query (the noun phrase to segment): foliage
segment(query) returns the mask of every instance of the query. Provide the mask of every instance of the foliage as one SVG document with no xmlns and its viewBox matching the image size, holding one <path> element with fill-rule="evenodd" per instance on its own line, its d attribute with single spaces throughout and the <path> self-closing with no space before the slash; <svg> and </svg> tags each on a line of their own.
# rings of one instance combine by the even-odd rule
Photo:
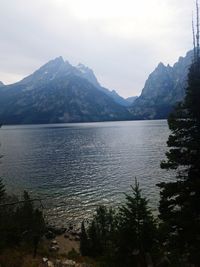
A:
<svg viewBox="0 0 200 267">
<path fill-rule="evenodd" d="M 18 246 L 24 244 L 28 247 L 32 247 L 34 250 L 34 257 L 36 254 L 38 245 L 40 240 L 44 233 L 45 229 L 45 223 L 42 212 L 38 209 L 34 207 L 33 203 L 30 198 L 29 194 L 25 191 L 21 202 L 15 197 L 6 195 L 3 203 L 0 208 L 0 237 L 1 235 L 0 244 L 0 250 L 3 250 L 7 248 Z M 11 204 L 14 202 L 16 205 Z"/>
<path fill-rule="evenodd" d="M 81 251 L 84 255 L 97 258 L 101 262 L 101 266 L 127 266 L 134 266 L 134 264 L 140 264 L 141 266 L 145 265 L 145 255 L 147 252 L 151 253 L 156 243 L 157 233 L 156 224 L 149 208 L 147 200 L 141 196 L 141 190 L 139 189 L 139 185 L 136 180 L 135 186 L 132 189 L 132 195 L 126 195 L 126 202 L 117 211 L 101 206 L 96 210 L 96 214 L 86 230 L 84 224 L 82 224 L 82 236 L 84 237 L 81 241 Z"/>
<path fill-rule="evenodd" d="M 184 102 L 178 106 L 175 112 L 169 117 L 168 122 L 171 133 L 167 142 L 169 150 L 166 154 L 168 160 L 161 162 L 161 167 L 165 169 L 175 169 L 177 174 L 175 181 L 168 183 L 162 183 L 158 186 L 161 188 L 160 215 L 162 222 L 161 226 L 165 233 L 165 243 L 172 256 L 179 255 L 177 258 L 180 265 L 184 266 L 184 262 L 188 262 L 194 264 L 194 266 L 199 266 L 200 262 L 200 205 L 199 207 L 200 199 L 200 105 L 200 58 L 196 56 L 190 69 L 188 77 L 188 85 Z"/>
<path fill-rule="evenodd" d="M 1 204 L 4 199 L 5 197 L 5 185 L 4 185 L 2 180 L 0 177 L 0 202 Z"/>
<path fill-rule="evenodd" d="M 80 251 L 82 255 L 83 256 L 87 256 L 89 253 L 89 244 L 88 235 L 87 235 L 84 222 L 82 222 L 81 227 L 80 245 Z"/>
<path fill-rule="evenodd" d="M 154 220 L 153 216 L 148 206 L 148 202 L 146 198 L 142 197 L 138 182 L 136 180 L 134 188 L 132 186 L 132 195 L 126 195 L 126 201 L 124 205 L 120 208 L 119 213 L 118 240 L 117 244 L 118 266 L 133 266 L 139 264 L 142 266 L 145 265 L 145 254 L 148 252 L 152 252 L 156 239 L 156 224 Z"/>
<path fill-rule="evenodd" d="M 67 257 L 67 258 L 72 260 L 76 261 L 78 261 L 76 260 L 80 258 L 80 254 L 73 248 L 68 252 Z"/>
<path fill-rule="evenodd" d="M 87 232 L 85 232 L 85 243 L 81 242 L 81 252 L 84 251 L 86 255 L 94 257 L 97 257 L 102 256 L 109 253 L 112 249 L 112 244 L 116 229 L 115 213 L 113 209 L 109 209 L 104 206 L 101 206 L 97 208 L 96 213 L 87 230 Z M 81 236 L 83 237 L 84 236 L 84 232 L 83 223 L 82 226 L 82 232 Z"/>
</svg>

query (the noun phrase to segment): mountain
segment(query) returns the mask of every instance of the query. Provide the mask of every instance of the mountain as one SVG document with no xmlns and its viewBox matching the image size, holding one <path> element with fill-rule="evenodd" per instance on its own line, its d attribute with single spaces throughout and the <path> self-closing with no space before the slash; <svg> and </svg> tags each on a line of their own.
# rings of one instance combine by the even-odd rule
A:
<svg viewBox="0 0 200 267">
<path fill-rule="evenodd" d="M 91 69 L 80 63 L 79 63 L 76 68 L 81 72 L 81 77 L 85 78 L 86 79 L 90 82 L 96 87 L 103 92 L 109 96 L 117 103 L 121 105 L 126 107 L 129 106 L 129 102 L 118 94 L 117 93 L 115 90 L 110 91 L 110 90 L 106 88 L 101 86 L 96 77 Z"/>
<path fill-rule="evenodd" d="M 129 111 L 124 107 L 114 101 L 112 97 L 105 93 L 103 87 L 102 89 L 96 78 L 91 70 L 84 66 L 79 64 L 77 67 L 72 66 L 69 62 L 64 61 L 62 57 L 59 57 L 50 61 L 32 74 L 20 81 L 14 84 L 5 86 L 2 87 L 0 93 L 0 122 L 6 124 L 44 123 L 71 122 L 105 121 L 114 120 L 123 120 L 132 118 Z"/>
<path fill-rule="evenodd" d="M 126 98 L 126 100 L 129 104 L 130 105 L 134 103 L 134 101 L 139 97 L 137 96 L 134 96 Z"/>
<path fill-rule="evenodd" d="M 175 63 L 172 67 L 169 65 L 165 66 L 163 63 L 159 63 L 155 70 L 150 74 L 147 80 L 140 96 L 136 99 L 132 105 L 129 110 L 133 115 L 134 119 L 161 119 L 166 118 L 173 109 L 177 102 L 183 100 L 185 93 L 185 89 L 187 86 L 187 78 L 188 70 L 191 64 L 192 60 L 193 52 L 189 51 L 185 57 L 180 57 L 177 63 Z"/>
<path fill-rule="evenodd" d="M 125 107 L 126 107 L 130 106 L 130 103 L 125 99 L 117 94 L 118 93 L 114 90 L 111 91 L 103 87 L 101 87 L 100 90 L 109 96 L 117 103 Z"/>
<path fill-rule="evenodd" d="M 96 77 L 92 69 L 91 69 L 87 67 L 81 63 L 80 63 L 76 66 L 76 70 L 77 68 L 80 72 L 79 75 L 84 78 L 86 79 L 94 85 L 95 87 L 100 88 L 101 88 L 101 86 Z"/>
<path fill-rule="evenodd" d="M 4 87 L 3 81 L 2 83 L 0 80 L 0 87 Z"/>
</svg>

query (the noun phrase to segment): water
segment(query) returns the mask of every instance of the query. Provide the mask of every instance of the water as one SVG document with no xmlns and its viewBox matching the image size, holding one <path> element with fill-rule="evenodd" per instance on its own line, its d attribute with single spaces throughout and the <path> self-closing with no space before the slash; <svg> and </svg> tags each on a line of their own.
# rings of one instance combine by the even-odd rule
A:
<svg viewBox="0 0 200 267">
<path fill-rule="evenodd" d="M 9 192 L 21 193 L 25 189 L 44 200 L 43 202 L 50 221 L 56 219 L 60 225 L 65 225 L 66 221 L 78 222 L 84 218 L 90 217 L 97 205 L 101 204 L 117 206 L 120 202 L 124 200 L 124 192 L 130 192 L 130 187 L 134 182 L 136 176 L 144 193 L 144 195 L 150 199 L 150 205 L 155 209 L 157 208 L 159 199 L 159 189 L 155 187 L 158 182 L 167 181 L 172 178 L 172 173 L 160 169 L 160 161 L 165 158 L 166 144 L 169 133 L 166 120 L 160 121 L 142 121 L 120 122 L 87 123 L 19 126 L 5 126 L 0 129 L 0 153 L 4 156 L 1 160 L 0 175 L 4 180 Z"/>
</svg>

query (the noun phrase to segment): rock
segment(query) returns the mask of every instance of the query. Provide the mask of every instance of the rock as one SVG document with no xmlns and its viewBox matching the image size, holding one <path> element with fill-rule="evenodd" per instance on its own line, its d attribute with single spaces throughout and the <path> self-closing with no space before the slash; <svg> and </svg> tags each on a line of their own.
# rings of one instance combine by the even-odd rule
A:
<svg viewBox="0 0 200 267">
<path fill-rule="evenodd" d="M 56 235 L 61 235 L 65 233 L 66 232 L 66 228 L 55 228 L 54 232 L 55 232 Z"/>
<path fill-rule="evenodd" d="M 45 235 L 46 238 L 49 239 L 53 239 L 57 236 L 51 231 L 48 231 Z"/>
<path fill-rule="evenodd" d="M 58 244 L 56 240 L 54 240 L 50 243 L 53 245 L 57 245 Z"/>
<path fill-rule="evenodd" d="M 69 238 L 69 236 L 70 235 L 66 234 L 65 233 L 64 238 L 68 239 L 66 238 Z"/>
<path fill-rule="evenodd" d="M 66 232 L 66 228 L 61 227 L 61 228 L 53 226 L 49 226 L 48 229 L 48 231 L 52 232 L 54 235 L 60 235 Z"/>
<path fill-rule="evenodd" d="M 47 266 L 50 267 L 54 267 L 54 266 L 53 262 L 52 262 L 48 260 L 47 262 Z"/>
<path fill-rule="evenodd" d="M 72 236 L 77 236 L 77 232 L 73 231 L 71 233 Z"/>
<path fill-rule="evenodd" d="M 55 245 L 56 250 L 58 251 L 60 249 L 59 245 Z"/>
<path fill-rule="evenodd" d="M 55 267 L 62 267 L 62 263 L 61 260 L 57 259 L 56 259 L 55 263 Z"/>
<path fill-rule="evenodd" d="M 62 266 L 65 267 L 75 267 L 76 266 L 76 262 L 72 260 L 64 260 L 66 261 L 62 262 Z"/>
<path fill-rule="evenodd" d="M 79 229 L 77 232 L 77 236 L 81 237 L 79 236 L 81 236 L 81 231 Z"/>
<path fill-rule="evenodd" d="M 92 266 L 86 263 L 77 263 L 76 267 L 92 267 Z"/>
<path fill-rule="evenodd" d="M 74 227 L 73 226 L 71 223 L 69 226 L 69 231 L 72 231 Z"/>
<path fill-rule="evenodd" d="M 43 263 L 47 263 L 48 262 L 48 258 L 44 257 L 42 260 Z"/>
<path fill-rule="evenodd" d="M 55 252 L 59 250 L 59 246 L 57 245 L 53 246 L 52 245 L 49 249 L 49 251 Z"/>
</svg>

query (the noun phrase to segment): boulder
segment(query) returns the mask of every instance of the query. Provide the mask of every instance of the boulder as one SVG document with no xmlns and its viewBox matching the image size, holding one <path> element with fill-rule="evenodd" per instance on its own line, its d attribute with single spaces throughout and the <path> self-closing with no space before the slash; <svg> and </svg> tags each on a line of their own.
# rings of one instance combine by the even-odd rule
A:
<svg viewBox="0 0 200 267">
<path fill-rule="evenodd" d="M 55 267 L 53 263 L 54 262 L 52 262 L 48 260 L 47 262 L 47 266 L 50 267 Z"/>
<path fill-rule="evenodd" d="M 54 232 L 56 235 L 61 235 L 65 233 L 66 232 L 66 228 L 56 228 L 55 227 Z"/>
<path fill-rule="evenodd" d="M 65 239 L 69 238 L 69 234 L 64 234 L 64 238 L 67 238 Z"/>
<path fill-rule="evenodd" d="M 65 267 L 75 267 L 76 266 L 76 262 L 72 260 L 64 260 L 66 261 L 62 262 L 62 266 Z"/>
<path fill-rule="evenodd" d="M 48 258 L 44 257 L 43 257 L 42 261 L 43 263 L 47 263 L 48 262 Z"/>
<path fill-rule="evenodd" d="M 49 251 L 54 252 L 58 251 L 60 249 L 58 245 L 54 245 L 56 246 L 51 246 L 49 249 Z"/>
<path fill-rule="evenodd" d="M 62 263 L 61 260 L 57 259 L 56 259 L 55 263 L 55 267 L 62 267 Z"/>
<path fill-rule="evenodd" d="M 66 228 L 61 227 L 61 228 L 54 226 L 50 226 L 46 229 L 51 232 L 55 235 L 60 235 L 66 232 Z"/>
<path fill-rule="evenodd" d="M 78 236 L 78 233 L 75 231 L 71 231 L 71 235 L 74 236 Z"/>
<path fill-rule="evenodd" d="M 54 239 L 56 237 L 55 233 L 51 232 L 53 231 L 48 231 L 45 235 L 46 238 L 49 239 Z"/>
</svg>

